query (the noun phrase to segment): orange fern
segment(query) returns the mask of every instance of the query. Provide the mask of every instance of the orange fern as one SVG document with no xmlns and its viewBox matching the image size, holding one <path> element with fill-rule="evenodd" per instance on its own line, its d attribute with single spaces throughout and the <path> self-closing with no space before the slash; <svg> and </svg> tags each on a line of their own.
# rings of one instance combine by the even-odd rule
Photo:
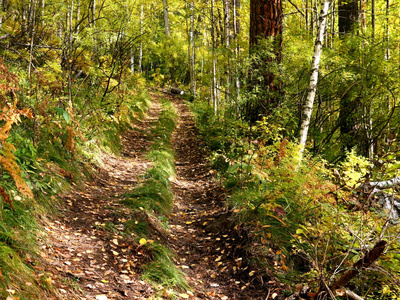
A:
<svg viewBox="0 0 400 300">
<path fill-rule="evenodd" d="M 10 135 L 10 133 L 13 124 L 19 123 L 21 120 L 21 115 L 32 119 L 32 113 L 30 109 L 18 109 L 17 104 L 18 102 L 15 93 L 18 88 L 18 79 L 16 75 L 9 71 L 0 59 L 0 103 L 2 102 L 3 106 L 0 110 L 0 121 L 4 122 L 0 130 L 0 163 L 4 169 L 8 171 L 14 180 L 17 187 L 21 194 L 33 199 L 33 192 L 26 184 L 21 175 L 21 171 L 14 156 L 15 148 L 7 139 Z M 11 200 L 3 188 L 0 192 L 4 200 L 4 201 L 11 204 Z M 12 104 L 9 100 L 14 100 Z"/>
</svg>

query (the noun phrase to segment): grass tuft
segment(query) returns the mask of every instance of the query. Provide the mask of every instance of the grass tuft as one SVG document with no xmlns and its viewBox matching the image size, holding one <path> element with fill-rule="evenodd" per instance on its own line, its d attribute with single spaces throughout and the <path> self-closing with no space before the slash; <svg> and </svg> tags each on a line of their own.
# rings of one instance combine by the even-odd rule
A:
<svg viewBox="0 0 400 300">
<path fill-rule="evenodd" d="M 143 278 L 148 281 L 155 284 L 160 284 L 165 287 L 173 287 L 185 291 L 190 289 L 184 277 L 184 273 L 177 268 L 173 262 L 173 253 L 169 249 L 162 245 L 157 243 L 152 243 L 149 247 L 153 255 L 153 261 L 145 266 L 144 267 L 144 271 Z"/>
</svg>

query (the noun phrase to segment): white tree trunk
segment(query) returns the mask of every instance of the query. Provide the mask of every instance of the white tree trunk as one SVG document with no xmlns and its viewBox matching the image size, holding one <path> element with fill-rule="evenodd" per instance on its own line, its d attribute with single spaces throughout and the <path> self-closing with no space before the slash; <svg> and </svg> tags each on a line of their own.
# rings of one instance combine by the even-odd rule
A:
<svg viewBox="0 0 400 300">
<path fill-rule="evenodd" d="M 194 12 L 195 6 L 194 1 L 190 1 L 190 20 L 189 41 L 189 51 L 190 73 L 190 89 L 193 95 L 196 95 L 196 89 L 195 58 L 195 33 Z"/>
<path fill-rule="evenodd" d="M 138 72 L 140 73 L 142 72 L 142 68 L 143 50 L 143 41 L 142 43 L 141 41 L 139 50 L 138 67 Z M 141 5 L 140 18 L 140 32 L 142 36 L 143 34 L 143 25 L 144 11 L 143 4 Z"/>
<path fill-rule="evenodd" d="M 215 16 L 214 12 L 215 8 L 215 1 L 211 0 L 211 28 L 212 50 L 212 74 L 211 91 L 212 107 L 213 105 L 214 113 L 217 114 L 218 112 L 218 103 L 219 103 L 217 91 L 217 60 L 215 51 L 216 49 L 215 25 Z"/>
<path fill-rule="evenodd" d="M 302 116 L 302 121 L 300 129 L 300 138 L 299 142 L 300 148 L 300 160 L 302 158 L 306 143 L 311 118 L 318 80 L 320 60 L 322 51 L 322 48 L 327 21 L 327 17 L 330 4 L 330 0 L 325 0 L 320 16 L 320 24 L 318 33 L 316 39 L 314 49 L 314 54 L 312 62 L 310 79 L 309 84 L 309 90 Z"/>
<path fill-rule="evenodd" d="M 226 48 L 229 49 L 230 47 L 230 0 L 225 0 L 224 4 L 225 8 L 225 28 Z M 226 102 L 229 102 L 231 93 L 231 87 L 230 89 L 231 81 L 231 61 L 230 54 L 227 54 L 227 60 L 226 81 L 226 91 L 225 98 Z"/>
<path fill-rule="evenodd" d="M 383 190 L 400 186 L 400 177 L 395 177 L 386 181 L 368 182 L 363 184 L 358 187 L 358 190 L 362 193 L 369 194 L 369 197 L 374 197 L 381 206 L 387 213 L 390 221 L 393 223 L 397 223 L 400 218 L 400 199 L 395 195 L 384 192 Z"/>
</svg>

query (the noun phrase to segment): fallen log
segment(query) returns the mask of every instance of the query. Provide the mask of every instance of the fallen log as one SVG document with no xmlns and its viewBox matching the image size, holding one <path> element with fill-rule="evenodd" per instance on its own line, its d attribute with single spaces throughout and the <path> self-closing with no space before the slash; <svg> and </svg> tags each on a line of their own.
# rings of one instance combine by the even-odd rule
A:
<svg viewBox="0 0 400 300">
<path fill-rule="evenodd" d="M 370 198 L 371 197 L 376 197 L 378 203 L 382 208 L 388 212 L 389 218 L 392 223 L 396 223 L 400 218 L 400 198 L 392 194 L 389 194 L 383 191 L 385 189 L 392 188 L 400 185 L 400 177 L 395 177 L 391 179 L 386 181 L 368 182 L 363 184 L 358 187 L 358 191 L 364 194 L 368 194 Z"/>
<path fill-rule="evenodd" d="M 175 87 L 172 87 L 171 89 L 171 93 L 173 94 L 180 95 L 184 95 L 185 93 L 185 91 Z"/>
<path fill-rule="evenodd" d="M 353 264 L 352 268 L 349 269 L 342 274 L 333 284 L 331 290 L 335 290 L 344 286 L 360 273 L 364 269 L 368 268 L 373 263 L 381 256 L 386 248 L 387 241 L 382 240 L 377 242 L 373 248 L 365 253 L 364 257 L 359 260 Z"/>
<path fill-rule="evenodd" d="M 335 280 L 333 284 L 329 286 L 325 283 L 326 289 L 323 289 L 317 294 L 312 293 L 307 286 L 297 285 L 296 288 L 296 292 L 290 296 L 285 300 L 313 299 L 327 299 L 327 295 L 334 295 L 342 297 L 342 296 L 346 296 L 350 299 L 358 300 L 362 300 L 364 299 L 353 292 L 344 288 L 349 282 L 364 270 L 371 266 L 384 252 L 386 249 L 387 241 L 382 240 L 377 242 L 372 249 L 367 251 L 362 258 L 357 261 L 353 266 L 344 272 L 340 277 Z"/>
</svg>

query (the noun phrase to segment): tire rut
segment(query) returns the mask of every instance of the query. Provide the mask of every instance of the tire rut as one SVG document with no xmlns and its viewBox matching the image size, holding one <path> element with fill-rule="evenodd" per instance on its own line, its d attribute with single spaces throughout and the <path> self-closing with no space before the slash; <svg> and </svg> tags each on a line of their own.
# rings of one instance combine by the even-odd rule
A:
<svg viewBox="0 0 400 300">
<path fill-rule="evenodd" d="M 129 218 L 131 211 L 119 203 L 123 194 L 127 191 L 133 189 L 142 174 L 150 167 L 151 163 L 145 159 L 144 155 L 149 147 L 148 135 L 153 122 L 159 119 L 160 109 L 159 103 L 155 101 L 149 111 L 146 119 L 137 122 L 132 130 L 128 130 L 121 138 L 123 145 L 122 156 L 117 156 L 102 152 L 99 157 L 99 167 L 93 175 L 93 180 L 83 183 L 83 187 L 75 186 L 74 190 L 62 197 L 68 206 L 61 211 L 62 217 L 46 221 L 46 228 L 47 233 L 46 242 L 42 247 L 41 255 L 45 260 L 48 272 L 53 280 L 52 284 L 56 287 L 57 299 L 78 299 L 82 300 L 97 299 L 145 299 L 151 296 L 154 292 L 151 286 L 140 279 L 140 266 L 149 259 L 145 250 L 137 246 L 132 237 L 123 234 L 124 224 Z"/>
<path fill-rule="evenodd" d="M 170 244 L 176 253 L 177 259 L 176 263 L 187 276 L 188 281 L 193 289 L 191 299 L 266 299 L 268 292 L 268 288 L 261 285 L 255 270 L 251 270 L 246 264 L 247 259 L 242 248 L 243 244 L 247 242 L 246 238 L 235 233 L 229 212 L 224 204 L 225 200 L 224 190 L 220 186 L 213 178 L 212 173 L 207 166 L 206 154 L 194 122 L 191 112 L 181 99 L 171 96 L 170 99 L 178 109 L 179 121 L 173 140 L 173 145 L 176 155 L 176 166 L 177 174 L 176 179 L 173 183 L 173 190 L 175 194 L 175 205 L 169 222 L 171 231 Z"/>
</svg>

